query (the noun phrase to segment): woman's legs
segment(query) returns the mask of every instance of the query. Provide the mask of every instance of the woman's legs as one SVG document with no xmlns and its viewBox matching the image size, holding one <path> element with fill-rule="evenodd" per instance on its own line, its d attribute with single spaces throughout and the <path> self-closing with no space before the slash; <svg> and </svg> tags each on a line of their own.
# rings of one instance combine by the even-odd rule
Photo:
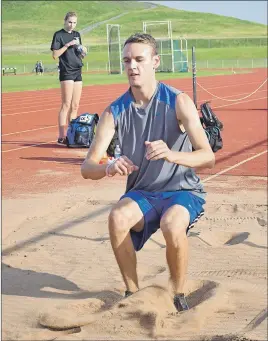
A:
<svg viewBox="0 0 268 341">
<path fill-rule="evenodd" d="M 74 86 L 74 81 L 72 80 L 68 80 L 64 81 L 61 81 L 61 92 L 62 104 L 58 117 L 59 137 L 60 138 L 65 138 L 65 127 L 68 113 L 71 108 Z"/>
<path fill-rule="evenodd" d="M 82 91 L 82 81 L 78 81 L 74 82 L 72 98 L 71 105 L 69 112 L 68 119 L 69 122 L 73 119 L 77 118 L 77 114 Z"/>
</svg>

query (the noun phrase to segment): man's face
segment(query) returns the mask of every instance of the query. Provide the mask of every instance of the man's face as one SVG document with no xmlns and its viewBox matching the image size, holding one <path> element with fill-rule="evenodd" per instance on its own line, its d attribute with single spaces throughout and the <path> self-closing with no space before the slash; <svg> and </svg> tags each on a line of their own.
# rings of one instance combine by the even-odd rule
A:
<svg viewBox="0 0 268 341">
<path fill-rule="evenodd" d="M 150 83 L 155 79 L 155 70 L 159 65 L 160 61 L 159 56 L 155 55 L 153 57 L 153 50 L 151 46 L 147 44 L 139 43 L 129 43 L 124 47 L 123 52 L 123 62 L 126 74 L 127 74 L 130 86 L 140 88 L 144 85 Z"/>
<path fill-rule="evenodd" d="M 70 17 L 66 20 L 65 21 L 65 28 L 67 32 L 70 32 L 74 30 L 76 26 L 77 22 L 77 17 L 73 16 L 74 17 Z"/>
</svg>

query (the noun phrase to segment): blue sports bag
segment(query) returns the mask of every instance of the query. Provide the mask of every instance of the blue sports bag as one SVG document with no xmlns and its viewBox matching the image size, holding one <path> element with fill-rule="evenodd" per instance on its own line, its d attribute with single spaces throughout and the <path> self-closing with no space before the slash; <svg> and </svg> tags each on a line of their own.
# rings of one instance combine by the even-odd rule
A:
<svg viewBox="0 0 268 341">
<path fill-rule="evenodd" d="M 97 124 L 99 120 L 99 117 L 97 113 L 92 114 L 88 113 L 84 113 L 71 121 L 68 126 L 66 139 L 67 141 L 67 147 L 72 148 L 88 148 L 92 142 L 95 134 Z"/>
</svg>

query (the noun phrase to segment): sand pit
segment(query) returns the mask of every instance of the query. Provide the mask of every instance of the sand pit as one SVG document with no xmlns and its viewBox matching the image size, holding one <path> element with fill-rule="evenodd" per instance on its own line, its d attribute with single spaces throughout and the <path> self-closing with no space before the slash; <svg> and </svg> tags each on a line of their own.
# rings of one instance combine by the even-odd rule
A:
<svg viewBox="0 0 268 341">
<path fill-rule="evenodd" d="M 73 188 L 72 195 L 67 191 L 29 196 L 25 198 L 4 200 L 3 210 L 4 216 L 12 218 L 4 220 L 2 271 L 2 340 L 161 340 L 236 341 L 267 340 L 267 215 L 266 194 L 265 190 L 252 191 L 246 195 L 238 190 L 230 195 L 214 191 L 213 182 L 209 188 L 209 198 L 206 207 L 206 214 L 189 234 L 190 253 L 188 275 L 185 289 L 190 309 L 184 313 L 176 313 L 169 288 L 169 274 L 165 258 L 165 242 L 159 230 L 138 254 L 138 273 L 140 281 L 140 291 L 127 298 L 123 298 L 125 288 L 111 249 L 107 228 L 107 218 L 112 205 L 124 191 L 124 183 L 118 180 L 103 183 L 103 191 L 94 186 Z"/>
</svg>

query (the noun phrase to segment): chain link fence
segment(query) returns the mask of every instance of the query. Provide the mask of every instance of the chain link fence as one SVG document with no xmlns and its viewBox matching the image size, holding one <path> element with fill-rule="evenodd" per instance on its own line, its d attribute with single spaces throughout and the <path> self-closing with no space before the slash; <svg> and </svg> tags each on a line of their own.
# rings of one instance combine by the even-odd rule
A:
<svg viewBox="0 0 268 341">
<path fill-rule="evenodd" d="M 263 47 L 268 45 L 268 41 L 267 37 L 249 37 L 247 38 L 234 38 L 204 39 L 197 38 L 195 39 L 187 38 L 188 48 L 195 46 L 195 48 L 214 48 L 249 47 Z M 14 53 L 28 54 L 37 53 L 41 54 L 46 53 L 50 53 L 50 44 L 30 45 L 10 45 L 10 46 L 2 44 L 2 53 Z M 107 51 L 107 42 L 103 42 L 96 45 L 91 45 L 88 43 L 83 43 L 90 51 L 94 52 L 98 52 Z M 121 41 L 122 45 L 127 38 L 128 37 L 121 37 Z"/>
<path fill-rule="evenodd" d="M 190 47 L 194 46 L 197 48 L 220 48 L 241 47 L 260 47 L 267 46 L 267 37 L 254 37 L 252 38 L 231 38 L 209 39 L 187 39 L 188 47 Z"/>
<path fill-rule="evenodd" d="M 197 69 L 205 69 L 209 70 L 218 69 L 226 70 L 231 69 L 246 69 L 263 68 L 267 68 L 267 59 L 223 59 L 221 60 L 208 60 L 198 61 L 197 59 L 196 63 Z M 191 69 L 192 68 L 191 61 L 189 61 L 189 69 Z"/>
<path fill-rule="evenodd" d="M 85 61 L 82 71 L 84 72 L 88 72 L 101 73 L 108 72 L 108 64 L 104 62 L 103 63 L 99 62 L 96 66 L 96 64 L 92 65 L 90 63 L 86 62 Z M 17 65 L 12 66 L 17 69 L 17 74 L 35 74 L 36 72 L 35 67 L 36 66 L 31 63 L 27 64 L 24 64 L 16 66 Z M 58 65 L 54 63 L 55 64 L 44 64 L 43 62 L 44 69 L 44 73 L 58 73 Z M 8 65 L 4 64 L 2 64 L 2 69 L 10 67 Z"/>
</svg>

